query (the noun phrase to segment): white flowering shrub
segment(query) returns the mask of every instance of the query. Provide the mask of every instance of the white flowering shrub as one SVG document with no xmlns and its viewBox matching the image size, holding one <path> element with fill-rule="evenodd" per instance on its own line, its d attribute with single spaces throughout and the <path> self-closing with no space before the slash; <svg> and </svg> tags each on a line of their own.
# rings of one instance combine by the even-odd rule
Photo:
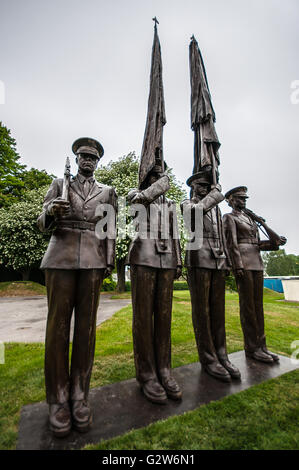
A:
<svg viewBox="0 0 299 470">
<path fill-rule="evenodd" d="M 37 217 L 41 214 L 44 196 L 48 188 L 44 187 L 25 193 L 22 202 L 15 203 L 6 209 L 4 208 L 0 209 L 0 264 L 20 272 L 27 271 L 34 267 L 38 267 L 49 242 L 49 235 L 41 233 L 37 226 Z"/>
</svg>

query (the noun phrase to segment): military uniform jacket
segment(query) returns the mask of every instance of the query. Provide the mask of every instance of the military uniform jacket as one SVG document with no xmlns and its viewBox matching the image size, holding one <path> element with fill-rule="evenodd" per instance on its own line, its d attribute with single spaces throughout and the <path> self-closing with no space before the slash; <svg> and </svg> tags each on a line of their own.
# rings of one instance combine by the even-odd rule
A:
<svg viewBox="0 0 299 470">
<path fill-rule="evenodd" d="M 131 198 L 142 192 L 144 196 L 143 203 L 146 209 L 147 216 L 145 221 L 146 227 L 139 227 L 140 232 L 147 234 L 147 238 L 140 237 L 139 232 L 131 243 L 127 259 L 127 264 L 133 264 L 164 269 L 175 269 L 182 265 L 180 243 L 178 237 L 176 207 L 174 202 L 166 199 L 162 195 L 157 196 L 152 186 L 143 191 L 137 189 L 130 192 Z M 164 240 L 159 237 L 161 233 L 160 221 L 164 203 L 169 210 L 169 238 Z M 169 181 L 167 176 L 163 176 L 156 184 L 161 186 L 160 194 L 169 188 Z M 158 233 L 158 237 L 150 239 L 150 223 L 154 229 L 154 233 Z M 176 234 L 175 238 L 172 234 Z"/>
<path fill-rule="evenodd" d="M 200 202 L 203 209 L 203 224 L 202 243 L 200 249 L 186 250 L 185 263 L 185 267 L 193 267 L 211 269 L 230 269 L 230 263 L 226 248 L 220 210 L 217 205 L 223 197 L 216 188 L 214 189 L 204 198 Z M 181 204 L 182 211 L 186 211 L 191 210 L 191 228 L 194 231 L 194 223 L 192 219 L 194 217 L 195 207 L 198 202 L 196 199 L 186 199 Z M 216 254 L 221 245 L 225 256 L 222 258 L 218 258 Z M 220 224 L 220 231 L 218 228 L 217 215 Z M 216 211 L 219 211 L 218 216 Z"/>
<path fill-rule="evenodd" d="M 233 210 L 232 212 L 224 215 L 223 220 L 224 230 L 227 246 L 232 264 L 234 270 L 239 269 L 263 271 L 264 267 L 260 253 L 260 251 L 268 251 L 277 250 L 277 245 L 273 244 L 270 240 L 261 241 L 259 236 L 258 225 L 248 216 L 240 211 Z"/>
<path fill-rule="evenodd" d="M 39 217 L 37 222 L 41 232 L 54 229 L 46 252 L 41 263 L 41 269 L 102 269 L 108 266 L 114 266 L 115 250 L 115 233 L 114 228 L 111 230 L 108 238 L 101 240 L 96 237 L 95 227 L 97 222 L 104 216 L 96 216 L 96 208 L 101 204 L 111 204 L 116 212 L 116 207 L 117 197 L 114 189 L 108 186 L 99 184 L 95 179 L 86 198 L 85 198 L 80 181 L 81 176 L 77 175 L 70 181 L 69 191 L 70 213 L 58 221 L 55 221 L 53 216 L 48 214 L 47 210 L 52 201 L 62 195 L 63 179 L 55 179 L 52 183 L 47 193 L 44 201 L 43 212 Z"/>
</svg>

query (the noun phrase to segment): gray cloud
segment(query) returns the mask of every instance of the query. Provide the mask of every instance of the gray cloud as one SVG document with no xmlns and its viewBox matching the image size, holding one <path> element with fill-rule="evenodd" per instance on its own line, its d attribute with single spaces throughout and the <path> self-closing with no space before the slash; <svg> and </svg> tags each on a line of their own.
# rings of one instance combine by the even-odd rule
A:
<svg viewBox="0 0 299 470">
<path fill-rule="evenodd" d="M 0 77 L 6 88 L 6 103 L 0 106 L 1 120 L 11 129 L 24 163 L 61 176 L 66 155 L 70 155 L 72 141 L 83 135 L 99 138 L 105 149 L 104 163 L 134 150 L 139 154 L 141 150 L 146 116 L 153 28 L 152 17 L 156 15 L 160 22 L 159 31 L 162 53 L 167 123 L 164 132 L 164 151 L 166 160 L 173 168 L 178 178 L 184 182 L 191 173 L 193 164 L 193 135 L 190 129 L 190 93 L 188 51 L 190 37 L 194 33 L 202 51 L 217 119 L 216 128 L 221 144 L 221 182 L 224 191 L 240 184 L 248 185 L 250 197 L 248 206 L 264 216 L 272 227 L 288 237 L 287 252 L 299 253 L 297 212 L 298 194 L 297 186 L 299 136 L 298 127 L 299 105 L 291 104 L 291 81 L 299 80 L 298 45 L 299 6 L 297 0 L 250 0 L 209 0 L 165 0 L 161 1 L 141 0 L 86 0 L 36 1 L 1 0 L 0 39 L 2 47 Z M 225 213 L 228 207 L 223 202 L 222 209 Z"/>
</svg>

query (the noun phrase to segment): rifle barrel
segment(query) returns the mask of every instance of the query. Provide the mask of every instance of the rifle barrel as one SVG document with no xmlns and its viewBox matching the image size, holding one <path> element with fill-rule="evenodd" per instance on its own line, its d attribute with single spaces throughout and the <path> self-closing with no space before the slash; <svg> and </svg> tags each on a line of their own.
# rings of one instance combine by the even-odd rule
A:
<svg viewBox="0 0 299 470">
<path fill-rule="evenodd" d="M 63 183 L 62 198 L 63 199 L 68 201 L 69 199 L 69 193 L 70 175 L 70 160 L 68 156 L 66 159 L 66 160 Z"/>
</svg>

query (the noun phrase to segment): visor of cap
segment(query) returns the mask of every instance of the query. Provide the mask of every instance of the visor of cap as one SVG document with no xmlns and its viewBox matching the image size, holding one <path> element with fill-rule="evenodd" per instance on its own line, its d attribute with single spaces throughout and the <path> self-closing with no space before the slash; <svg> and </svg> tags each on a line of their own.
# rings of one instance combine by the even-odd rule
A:
<svg viewBox="0 0 299 470">
<path fill-rule="evenodd" d="M 83 154 L 81 153 L 90 154 L 96 156 L 97 158 L 101 158 L 99 156 L 99 152 L 95 148 L 87 146 L 81 146 L 76 150 L 76 154 Z"/>
<path fill-rule="evenodd" d="M 239 186 L 241 187 L 237 187 L 230 190 L 225 194 L 225 198 L 227 198 L 232 195 L 239 196 L 243 197 L 248 198 L 247 191 L 247 187 L 243 186 Z"/>
</svg>

